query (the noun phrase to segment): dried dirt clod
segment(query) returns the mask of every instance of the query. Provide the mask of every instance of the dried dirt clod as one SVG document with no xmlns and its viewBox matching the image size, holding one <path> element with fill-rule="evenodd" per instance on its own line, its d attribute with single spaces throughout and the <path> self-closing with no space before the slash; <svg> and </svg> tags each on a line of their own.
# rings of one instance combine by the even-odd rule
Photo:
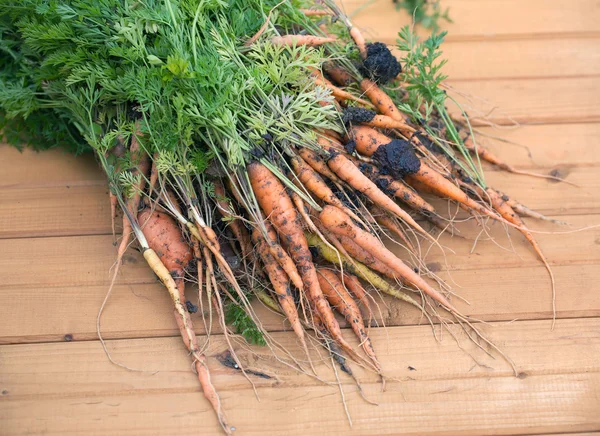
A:
<svg viewBox="0 0 600 436">
<path fill-rule="evenodd" d="M 397 179 L 400 179 L 407 175 L 415 173 L 419 171 L 421 163 L 415 153 L 411 144 L 406 141 L 396 139 L 387 144 L 379 147 L 372 156 L 380 165 L 380 169 L 383 174 L 387 174 Z"/>
<path fill-rule="evenodd" d="M 380 42 L 376 42 L 374 43 L 367 44 L 367 56 L 363 63 L 363 72 L 373 80 L 381 84 L 385 84 L 399 75 L 402 69 L 401 65 L 386 45 Z"/>
</svg>

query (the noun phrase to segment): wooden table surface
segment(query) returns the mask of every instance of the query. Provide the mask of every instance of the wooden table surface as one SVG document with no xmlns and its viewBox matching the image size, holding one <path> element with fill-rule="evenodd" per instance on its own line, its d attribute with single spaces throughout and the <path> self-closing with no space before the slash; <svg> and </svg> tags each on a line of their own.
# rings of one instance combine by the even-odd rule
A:
<svg viewBox="0 0 600 436">
<path fill-rule="evenodd" d="M 388 378 L 386 393 L 373 375 L 356 370 L 366 396 L 380 405 L 368 405 L 357 393 L 357 386 L 347 377 L 340 376 L 353 428 L 348 424 L 338 387 L 298 374 L 269 356 L 268 350 L 236 347 L 246 367 L 267 373 L 271 378 L 252 377 L 260 402 L 248 381 L 236 370 L 223 365 L 225 344 L 216 327 L 208 353 L 210 369 L 226 410 L 239 435 L 369 434 L 443 434 L 448 435 L 585 433 L 600 430 L 600 228 L 563 235 L 537 234 L 557 279 L 557 322 L 552 331 L 550 286 L 547 274 L 521 236 L 511 231 L 510 241 L 501 226 L 491 226 L 495 242 L 483 237 L 473 249 L 473 240 L 442 238 L 448 257 L 433 249 L 426 259 L 429 266 L 456 283 L 455 289 L 472 304 L 456 303 L 466 314 L 492 323 L 479 327 L 516 364 L 516 378 L 509 364 L 482 342 L 493 358 L 469 342 L 460 328 L 452 328 L 464 351 L 446 331 L 438 343 L 418 312 L 399 302 L 381 302 L 379 318 L 387 328 L 372 329 L 373 340 Z M 65 156 L 59 150 L 37 154 L 0 147 L 0 435 L 41 434 L 161 434 L 166 435 L 219 434 L 215 418 L 202 395 L 178 333 L 167 296 L 135 250 L 127 254 L 117 285 L 104 313 L 102 330 L 114 360 L 145 372 L 128 371 L 110 363 L 96 338 L 95 323 L 115 257 L 105 179 L 91 158 Z M 527 221 L 532 228 L 544 231 L 575 229 L 600 222 L 600 2 L 596 0 L 444 0 L 454 20 L 444 48 L 451 85 L 472 115 L 483 115 L 500 126 L 481 130 L 511 141 L 485 140 L 491 149 L 520 168 L 561 175 L 578 186 L 487 170 L 487 181 L 536 210 L 572 224 L 571 228 Z M 391 44 L 408 15 L 396 12 L 390 0 L 380 0 L 361 10 L 354 20 L 372 36 Z M 281 319 L 258 308 L 274 338 L 293 350 L 296 341 Z M 336 381 L 326 361 L 316 364 L 324 380 Z M 346 11 L 356 10 L 365 0 L 345 0 Z"/>
</svg>

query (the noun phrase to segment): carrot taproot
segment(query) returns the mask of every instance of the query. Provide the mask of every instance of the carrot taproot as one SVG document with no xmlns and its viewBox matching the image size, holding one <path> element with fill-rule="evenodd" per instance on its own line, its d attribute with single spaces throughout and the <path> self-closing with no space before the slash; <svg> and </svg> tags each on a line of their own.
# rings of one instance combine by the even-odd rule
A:
<svg viewBox="0 0 600 436">
<path fill-rule="evenodd" d="M 372 103 L 370 102 L 355 96 L 349 92 L 342 89 L 336 86 L 320 74 L 318 75 L 314 75 L 313 78 L 314 82 L 319 86 L 325 87 L 330 90 L 332 94 L 338 101 L 343 102 L 347 100 L 354 101 L 368 107 L 373 107 Z"/>
<path fill-rule="evenodd" d="M 357 27 L 353 26 L 349 29 L 350 35 L 354 41 L 356 45 L 359 50 L 360 54 L 363 59 L 366 59 L 367 55 L 367 51 L 365 38 L 363 36 L 361 31 Z"/>
<path fill-rule="evenodd" d="M 339 184 L 341 181 L 329 168 L 323 158 L 313 151 L 304 147 L 302 147 L 297 150 L 299 156 L 307 163 L 317 172 L 322 176 L 330 180 L 334 183 Z"/>
<path fill-rule="evenodd" d="M 396 129 L 400 131 L 403 135 L 409 136 L 418 130 L 402 121 L 398 121 L 386 115 L 374 115 L 372 119 L 368 121 L 363 122 L 364 125 L 369 126 L 374 128 L 387 129 Z"/>
<path fill-rule="evenodd" d="M 299 316 L 289 284 L 289 278 L 281 266 L 276 262 L 268 248 L 265 241 L 256 227 L 252 234 L 252 240 L 262 261 L 267 275 L 272 285 L 281 307 L 300 342 L 307 356 L 309 357 L 309 353 L 305 337 L 305 333 L 300 321 Z"/>
<path fill-rule="evenodd" d="M 394 235 L 398 237 L 406 246 L 408 250 L 414 253 L 416 252 L 414 247 L 401 228 L 387 213 L 376 206 L 371 206 L 370 211 L 374 218 L 377 223 L 386 228 Z"/>
<path fill-rule="evenodd" d="M 551 279 L 552 295 L 553 323 L 554 324 L 556 313 L 555 299 L 556 299 L 555 279 L 551 268 L 539 245 L 523 221 L 504 199 L 495 190 L 488 188 L 486 192 L 494 208 L 503 218 L 517 227 L 531 245 L 538 256 L 544 265 Z"/>
<path fill-rule="evenodd" d="M 290 160 L 291 165 L 294 172 L 302 184 L 315 196 L 322 201 L 340 208 L 355 220 L 361 221 L 359 217 L 351 210 L 347 208 L 327 185 L 316 171 L 301 158 L 297 156 L 293 156 Z"/>
<path fill-rule="evenodd" d="M 406 116 L 401 113 L 393 101 L 376 83 L 369 79 L 365 78 L 360 83 L 361 89 L 381 114 L 385 115 L 399 122 L 406 122 L 407 120 Z"/>
<path fill-rule="evenodd" d="M 334 14 L 330 11 L 322 9 L 299 9 L 299 12 L 304 14 L 304 15 L 308 17 L 319 16 L 329 16 Z"/>
<path fill-rule="evenodd" d="M 233 206 L 228 199 L 226 195 L 225 189 L 221 181 L 215 180 L 213 184 L 216 202 L 219 212 L 228 225 L 240 246 L 242 257 L 242 261 L 246 264 L 246 259 L 249 255 L 251 251 L 250 239 L 248 233 L 241 220 L 237 218 L 237 214 Z"/>
<path fill-rule="evenodd" d="M 357 304 L 341 282 L 335 272 L 325 268 L 318 268 L 318 275 L 319 283 L 324 295 L 332 306 L 341 314 L 342 314 L 351 327 L 360 342 L 363 349 L 367 355 L 373 362 L 378 371 L 381 368 L 369 337 L 366 331 L 364 321 Z"/>
<path fill-rule="evenodd" d="M 328 165 L 333 172 L 350 186 L 368 197 L 372 202 L 401 219 L 425 236 L 428 239 L 437 244 L 437 241 L 428 233 L 405 211 L 376 186 L 369 178 L 365 176 L 355 164 L 343 155 L 339 153 L 333 153 L 328 161 Z"/>
<path fill-rule="evenodd" d="M 437 291 L 402 261 L 386 248 L 373 236 L 367 232 L 359 228 L 352 222 L 348 216 L 338 209 L 331 206 L 325 206 L 319 216 L 322 223 L 335 234 L 345 236 L 352 239 L 355 243 L 378 259 L 394 271 L 399 278 L 424 292 L 447 309 L 456 313 L 455 307 L 441 294 Z"/>
<path fill-rule="evenodd" d="M 205 357 L 200 351 L 190 315 L 185 306 L 185 300 L 183 282 L 184 267 L 193 259 L 189 246 L 183 241 L 179 227 L 169 215 L 146 209 L 139 214 L 138 219 L 141 224 L 141 229 L 147 241 L 148 246 L 143 253 L 144 257 L 151 268 L 157 275 L 169 292 L 173 302 L 175 317 L 183 339 L 184 343 L 194 358 L 195 367 L 204 395 L 210 403 L 217 415 L 219 421 L 226 434 L 231 434 L 231 429 L 227 422 L 217 393 L 211 381 Z"/>
<path fill-rule="evenodd" d="M 345 272 L 344 273 L 340 272 L 339 276 L 343 283 L 358 302 L 363 305 L 370 317 L 372 313 L 370 306 L 369 296 L 357 277 L 349 273 Z"/>
<path fill-rule="evenodd" d="M 323 37 L 308 35 L 296 35 L 291 34 L 287 35 L 278 36 L 271 38 L 271 44 L 279 46 L 286 46 L 290 47 L 297 46 L 307 46 L 314 47 L 322 45 L 328 43 L 334 42 L 338 39 L 329 37 Z"/>
<path fill-rule="evenodd" d="M 301 277 L 293 261 L 283 248 L 277 241 L 277 234 L 269 222 L 265 220 L 264 224 L 266 231 L 266 238 L 265 240 L 268 248 L 272 256 L 275 260 L 282 268 L 290 279 L 296 288 L 301 291 L 305 288 Z"/>
<path fill-rule="evenodd" d="M 397 275 L 394 270 L 360 246 L 351 238 L 344 235 L 338 234 L 336 236 L 342 246 L 350 256 L 365 265 L 391 279 L 396 279 Z"/>
<path fill-rule="evenodd" d="M 156 163 L 159 157 L 159 153 L 155 152 L 153 155 L 151 168 L 149 182 L 148 192 L 148 196 L 151 197 L 154 190 L 156 186 L 156 184 L 158 180 L 158 169 L 156 165 Z"/>
<path fill-rule="evenodd" d="M 310 304 L 318 314 L 332 336 L 346 352 L 360 360 L 360 358 L 343 337 L 340 327 L 319 285 L 316 269 L 312 261 L 312 257 L 295 209 L 292 202 L 283 185 L 273 173 L 259 162 L 251 162 L 247 167 L 247 171 L 254 194 L 260 206 L 281 237 L 287 239 L 291 257 L 296 263 L 304 285 L 304 291 Z"/>
<path fill-rule="evenodd" d="M 328 61 L 323 64 L 323 68 L 326 74 L 339 86 L 347 86 L 354 82 L 353 78 L 348 71 L 341 67 L 336 65 L 332 61 Z"/>
</svg>

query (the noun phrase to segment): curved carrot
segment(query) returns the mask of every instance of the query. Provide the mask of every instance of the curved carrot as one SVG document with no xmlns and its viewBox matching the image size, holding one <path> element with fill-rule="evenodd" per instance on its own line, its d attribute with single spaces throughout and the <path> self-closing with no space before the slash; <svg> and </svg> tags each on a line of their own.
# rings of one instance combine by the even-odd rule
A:
<svg viewBox="0 0 600 436">
<path fill-rule="evenodd" d="M 323 225 L 335 234 L 346 236 L 352 239 L 358 245 L 380 260 L 394 271 L 403 280 L 421 290 L 431 297 L 436 301 L 451 311 L 456 312 L 455 308 L 446 298 L 433 288 L 422 278 L 409 267 L 386 248 L 373 236 L 359 228 L 341 211 L 331 206 L 325 206 L 319 216 Z"/>
<path fill-rule="evenodd" d="M 367 355 L 373 362 L 376 368 L 380 371 L 380 366 L 371 342 L 366 331 L 364 321 L 357 304 L 333 271 L 323 268 L 318 268 L 319 283 L 324 294 L 329 302 L 339 313 L 343 315 L 360 341 L 363 349 Z"/>
<path fill-rule="evenodd" d="M 397 277 L 393 269 L 388 266 L 358 245 L 352 238 L 340 234 L 336 236 L 342 245 L 342 246 L 350 256 L 368 267 L 378 272 L 391 279 L 396 279 Z"/>
<path fill-rule="evenodd" d="M 363 287 L 357 277 L 351 274 L 345 272 L 339 274 L 340 278 L 342 279 L 344 284 L 352 295 L 364 306 L 367 311 L 371 316 L 372 312 L 370 308 L 369 295 Z"/>
<path fill-rule="evenodd" d="M 348 100 L 357 102 L 365 106 L 372 107 L 373 105 L 369 102 L 365 100 L 355 96 L 349 92 L 342 89 L 336 86 L 320 74 L 320 72 L 313 73 L 313 78 L 314 82 L 318 85 L 326 88 L 331 91 L 333 96 L 338 100 L 344 101 Z"/>
</svg>

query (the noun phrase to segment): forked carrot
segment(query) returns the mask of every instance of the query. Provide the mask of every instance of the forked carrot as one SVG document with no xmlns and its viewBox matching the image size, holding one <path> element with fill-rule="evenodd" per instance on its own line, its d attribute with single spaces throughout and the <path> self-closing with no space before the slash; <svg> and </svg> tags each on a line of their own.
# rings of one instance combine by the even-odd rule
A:
<svg viewBox="0 0 600 436">
<path fill-rule="evenodd" d="M 319 216 L 323 224 L 331 231 L 336 234 L 345 236 L 352 239 L 358 245 L 388 266 L 396 273 L 399 278 L 424 292 L 436 301 L 452 312 L 456 312 L 455 308 L 446 298 L 433 288 L 422 278 L 409 267 L 386 248 L 373 236 L 358 227 L 341 211 L 331 206 L 325 206 Z"/>
</svg>

